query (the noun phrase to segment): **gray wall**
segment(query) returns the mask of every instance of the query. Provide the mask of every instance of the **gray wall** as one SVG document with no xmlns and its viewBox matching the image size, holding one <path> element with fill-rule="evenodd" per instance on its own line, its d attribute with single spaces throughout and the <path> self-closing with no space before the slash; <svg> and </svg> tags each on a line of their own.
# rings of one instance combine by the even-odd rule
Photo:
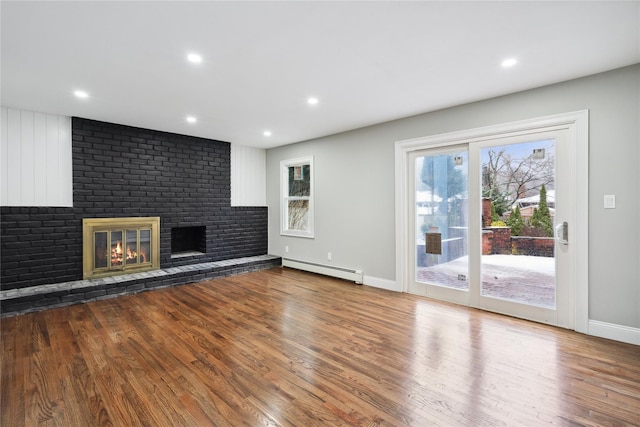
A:
<svg viewBox="0 0 640 427">
<path fill-rule="evenodd" d="M 394 148 L 395 141 L 586 109 L 590 110 L 589 217 L 589 319 L 635 328 L 640 328 L 640 176 L 638 164 L 640 160 L 640 64 L 617 70 L 497 98 L 403 119 L 319 139 L 267 150 L 267 203 L 269 207 L 269 253 L 302 260 L 363 269 L 366 278 L 395 281 Z M 279 230 L 279 161 L 308 155 L 315 155 L 315 240 L 281 236 Z M 616 194 L 616 210 L 603 210 L 604 194 Z M 327 262 L 327 252 L 332 252 L 333 260 Z M 289 247 L 289 253 L 284 253 L 285 245 Z"/>
</svg>

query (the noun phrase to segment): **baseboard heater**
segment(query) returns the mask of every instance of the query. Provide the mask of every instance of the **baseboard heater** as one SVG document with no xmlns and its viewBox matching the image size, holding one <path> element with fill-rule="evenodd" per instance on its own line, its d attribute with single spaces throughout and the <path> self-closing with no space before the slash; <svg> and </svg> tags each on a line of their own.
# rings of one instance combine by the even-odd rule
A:
<svg viewBox="0 0 640 427">
<path fill-rule="evenodd" d="M 351 269 L 332 266 L 309 262 L 283 258 L 282 261 L 282 266 L 306 271 L 329 276 L 343 279 L 355 282 L 357 284 L 362 284 L 363 278 L 363 274 L 361 270 Z"/>
</svg>

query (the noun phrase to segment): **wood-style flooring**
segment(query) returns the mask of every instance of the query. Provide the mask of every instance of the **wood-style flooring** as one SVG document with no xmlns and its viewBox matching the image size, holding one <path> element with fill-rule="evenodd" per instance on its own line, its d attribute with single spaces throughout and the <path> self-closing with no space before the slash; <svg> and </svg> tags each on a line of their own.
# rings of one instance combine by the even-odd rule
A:
<svg viewBox="0 0 640 427">
<path fill-rule="evenodd" d="M 578 334 L 570 331 L 293 270 L 280 268 L 2 319 L 1 426 L 423 426 L 447 426 L 640 425 L 640 347 Z"/>
</svg>

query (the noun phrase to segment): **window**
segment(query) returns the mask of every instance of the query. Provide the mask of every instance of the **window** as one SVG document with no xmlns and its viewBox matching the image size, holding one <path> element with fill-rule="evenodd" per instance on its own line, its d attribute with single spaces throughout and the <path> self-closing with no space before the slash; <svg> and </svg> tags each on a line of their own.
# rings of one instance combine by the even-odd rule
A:
<svg viewBox="0 0 640 427">
<path fill-rule="evenodd" d="M 281 234 L 285 235 L 312 238 L 314 237 L 313 218 L 313 156 L 289 160 L 285 160 L 281 162 L 281 193 L 282 197 L 281 220 Z"/>
</svg>

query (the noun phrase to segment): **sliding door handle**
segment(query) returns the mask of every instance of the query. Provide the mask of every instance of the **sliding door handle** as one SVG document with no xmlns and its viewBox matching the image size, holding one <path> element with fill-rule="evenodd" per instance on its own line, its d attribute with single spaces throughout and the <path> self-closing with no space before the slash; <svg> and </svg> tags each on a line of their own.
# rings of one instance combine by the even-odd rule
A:
<svg viewBox="0 0 640 427">
<path fill-rule="evenodd" d="M 557 225 L 555 228 L 555 237 L 556 241 L 564 245 L 568 245 L 568 224 L 566 221 Z"/>
</svg>

